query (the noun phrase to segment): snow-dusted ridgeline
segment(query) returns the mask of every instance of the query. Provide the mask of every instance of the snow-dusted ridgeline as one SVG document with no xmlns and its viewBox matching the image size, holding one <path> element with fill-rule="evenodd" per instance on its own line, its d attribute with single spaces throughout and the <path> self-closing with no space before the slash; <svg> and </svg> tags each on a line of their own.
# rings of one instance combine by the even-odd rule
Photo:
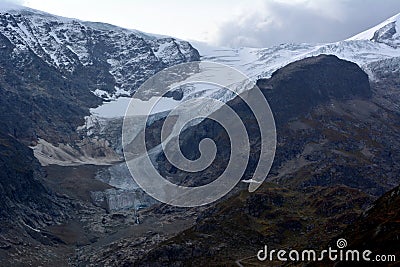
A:
<svg viewBox="0 0 400 267">
<path fill-rule="evenodd" d="M 152 75 L 166 67 L 181 63 L 200 59 L 198 52 L 187 42 L 170 37 L 153 35 L 133 30 L 126 29 L 103 23 L 86 22 L 75 19 L 60 17 L 29 8 L 3 4 L 0 8 L 0 33 L 6 37 L 15 47 L 13 53 L 17 54 L 29 49 L 50 65 L 62 71 L 72 73 L 76 71 L 81 71 L 87 67 L 106 69 L 114 80 L 107 90 L 101 90 L 102 79 L 98 80 L 99 88 L 93 88 L 93 92 L 105 99 L 115 99 L 116 97 L 130 95 L 147 79 Z"/>
</svg>

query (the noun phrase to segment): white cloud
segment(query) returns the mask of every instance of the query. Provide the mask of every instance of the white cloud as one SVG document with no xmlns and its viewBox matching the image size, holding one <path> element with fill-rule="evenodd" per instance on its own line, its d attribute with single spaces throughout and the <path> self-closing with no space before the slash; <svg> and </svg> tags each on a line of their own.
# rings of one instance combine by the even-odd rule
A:
<svg viewBox="0 0 400 267">
<path fill-rule="evenodd" d="M 265 0 L 256 2 L 253 6 L 220 24 L 211 39 L 214 44 L 231 46 L 236 47 L 242 46 L 265 47 L 281 43 L 294 42 L 330 42 L 344 39 L 360 32 L 376 24 L 400 11 L 400 1 L 396 0 L 385 0 L 381 1 L 369 0 L 298 0 L 294 1 L 276 0 Z"/>
</svg>

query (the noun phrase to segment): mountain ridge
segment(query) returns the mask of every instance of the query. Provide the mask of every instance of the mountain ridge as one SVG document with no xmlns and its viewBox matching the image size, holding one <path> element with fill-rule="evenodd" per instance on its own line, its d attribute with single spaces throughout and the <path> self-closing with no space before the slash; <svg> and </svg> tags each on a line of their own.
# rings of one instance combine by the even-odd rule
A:
<svg viewBox="0 0 400 267">
<path fill-rule="evenodd" d="M 77 68 L 88 67 L 101 64 L 104 69 L 109 72 L 115 81 L 96 81 L 98 88 L 93 88 L 94 93 L 98 89 L 98 95 L 106 99 L 115 96 L 132 94 L 145 80 L 163 68 L 176 64 L 200 59 L 198 53 L 188 42 L 165 36 L 154 36 L 135 30 L 131 30 L 108 24 L 83 21 L 71 18 L 66 18 L 28 8 L 20 7 L 16 9 L 7 9 L 1 13 L 0 31 L 15 45 L 17 50 L 30 49 L 47 63 L 63 72 L 73 73 Z"/>
</svg>

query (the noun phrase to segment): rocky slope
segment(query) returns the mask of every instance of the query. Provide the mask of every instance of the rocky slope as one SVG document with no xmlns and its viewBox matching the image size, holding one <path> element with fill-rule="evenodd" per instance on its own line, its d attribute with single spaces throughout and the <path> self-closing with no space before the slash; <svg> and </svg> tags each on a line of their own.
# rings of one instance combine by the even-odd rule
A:
<svg viewBox="0 0 400 267">
<path fill-rule="evenodd" d="M 2 11 L 0 32 L 16 47 L 14 53 L 30 50 L 45 61 L 49 65 L 53 66 L 61 71 L 76 74 L 80 72 L 85 72 L 87 81 L 93 85 L 91 89 L 101 95 L 102 90 L 106 96 L 130 94 L 149 77 L 163 68 L 180 63 L 199 59 L 199 54 L 189 43 L 169 37 L 158 37 L 132 30 L 123 29 L 109 24 L 85 22 L 74 19 L 63 18 L 35 10 L 23 7 Z"/>
<path fill-rule="evenodd" d="M 38 162 L 34 157 L 32 151 L 12 137 L 1 133 L 0 138 L 0 153 L 1 157 L 0 176 L 0 191 L 1 204 L 0 215 L 2 220 L 12 219 L 17 224 L 26 224 L 33 228 L 53 221 L 62 219 L 63 215 L 62 209 L 57 203 L 57 198 L 51 195 L 49 191 L 42 185 L 43 173 Z"/>
<path fill-rule="evenodd" d="M 101 104 L 101 99 L 90 92 L 90 86 L 83 82 L 84 78 L 62 73 L 49 65 L 29 49 L 19 51 L 14 44 L 0 31 L 1 54 L 0 65 L 1 74 L 0 79 L 1 103 L 0 107 L 2 122 L 0 131 L 11 134 L 17 138 L 28 141 L 34 141 L 42 137 L 54 142 L 60 140 L 71 142 L 77 126 L 83 123 L 83 115 L 89 115 L 89 107 Z"/>
<path fill-rule="evenodd" d="M 325 247 L 335 247 L 338 239 L 344 239 L 348 242 L 345 249 L 356 250 L 362 252 L 366 250 L 372 251 L 370 257 L 371 262 L 353 262 L 351 266 L 364 266 L 367 264 L 371 266 L 398 266 L 400 262 L 400 253 L 398 248 L 400 244 L 399 234 L 400 224 L 399 216 L 400 194 L 400 187 L 398 186 L 383 195 L 362 212 L 362 214 L 356 218 L 353 223 L 348 226 L 340 235 L 336 236 L 325 245 Z M 349 266 L 343 262 L 322 261 L 324 262 L 307 264 L 307 266 Z"/>
<path fill-rule="evenodd" d="M 255 255 L 266 244 L 272 248 L 284 248 L 319 247 L 331 238 L 339 234 L 344 227 L 354 221 L 362 209 L 371 201 L 371 197 L 359 191 L 342 186 L 326 188 L 312 187 L 302 191 L 295 191 L 272 184 L 266 183 L 253 194 L 243 191 L 199 215 L 196 225 L 174 237 L 161 243 L 148 253 L 139 258 L 136 262 L 121 261 L 122 264 L 134 264 L 134 266 L 202 266 L 206 265 L 221 266 L 234 266 L 238 260 L 244 266 L 258 265 Z M 268 266 L 276 266 L 280 263 L 273 263 Z"/>
<path fill-rule="evenodd" d="M 397 265 L 400 261 L 400 253 L 399 249 L 400 243 L 400 215 L 399 211 L 400 203 L 400 188 L 399 186 L 385 194 L 375 202 L 351 225 L 340 235 L 350 241 L 349 248 L 363 250 L 367 249 L 373 251 L 374 255 L 395 255 L 397 260 Z"/>
<path fill-rule="evenodd" d="M 43 185 L 44 173 L 39 163 L 33 155 L 33 152 L 14 138 L 8 135 L 0 134 L 0 223 L 1 227 L 0 234 L 0 266 L 9 266 L 17 264 L 25 264 L 36 259 L 39 254 L 32 253 L 37 247 L 43 245 L 47 246 L 60 243 L 59 239 L 48 232 L 42 230 L 47 227 L 58 224 L 65 221 L 71 216 L 73 207 L 66 198 L 56 195 Z M 28 261 L 20 261 L 20 257 L 27 257 Z"/>
<path fill-rule="evenodd" d="M 169 265 L 181 266 L 214 263 L 218 265 L 233 265 L 238 259 L 241 264 L 256 264 L 255 253 L 265 244 L 280 248 L 308 248 L 312 245 L 319 248 L 351 225 L 371 201 L 399 183 L 398 176 L 400 169 L 397 157 L 400 145 L 398 141 L 400 131 L 398 127 L 399 113 L 379 104 L 387 84 L 373 84 L 371 90 L 366 75 L 356 66 L 333 57 L 320 56 L 293 63 L 281 69 L 268 80 L 259 80 L 264 94 L 271 104 L 272 111 L 283 111 L 277 114 L 278 145 L 273 169 L 267 179 L 277 184 L 265 184 L 252 195 L 244 192 L 239 193 L 210 209 L 199 217 L 195 226 L 164 242 L 135 262 L 138 266 Z M 160 169 L 167 175 L 176 177 L 174 181 L 190 185 L 208 182 L 209 176 L 220 173 L 227 155 L 226 150 L 229 144 L 221 129 L 212 126 L 212 122 L 206 120 L 182 134 L 182 151 L 189 156 L 196 157 L 193 141 L 203 138 L 206 132 L 220 144 L 223 152 L 213 165 L 213 170 L 197 175 L 178 172 L 167 164 Z M 246 125 L 254 125 L 254 120 L 240 101 L 235 99 L 228 103 L 244 118 Z M 253 137 L 252 160 L 256 160 L 260 140 Z M 343 70 L 341 74 L 329 71 L 333 65 L 342 65 L 337 71 Z M 251 162 L 243 179 L 251 178 Z M 385 214 L 375 209 L 377 218 L 388 218 Z M 161 167 L 165 160 L 161 157 L 157 165 Z"/>
</svg>

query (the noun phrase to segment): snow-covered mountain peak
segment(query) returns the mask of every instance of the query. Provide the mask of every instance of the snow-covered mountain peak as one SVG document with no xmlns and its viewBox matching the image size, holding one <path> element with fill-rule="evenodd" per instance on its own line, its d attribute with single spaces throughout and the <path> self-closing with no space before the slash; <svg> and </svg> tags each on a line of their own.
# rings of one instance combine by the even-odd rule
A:
<svg viewBox="0 0 400 267">
<path fill-rule="evenodd" d="M 130 95 L 149 77 L 164 68 L 180 63 L 199 60 L 199 53 L 187 42 L 170 37 L 153 35 L 104 23 L 86 22 L 71 18 L 66 18 L 33 9 L 10 4 L 0 4 L 0 37 L 4 37 L 11 46 L 15 56 L 32 52 L 50 66 L 54 67 L 67 75 L 77 73 L 87 73 L 92 75 L 94 85 L 93 92 L 105 99 L 115 98 L 121 95 Z"/>
<path fill-rule="evenodd" d="M 396 15 L 395 15 L 376 26 L 350 38 L 347 40 L 368 40 L 376 42 L 385 44 L 395 48 L 400 48 L 400 12 Z"/>
</svg>

